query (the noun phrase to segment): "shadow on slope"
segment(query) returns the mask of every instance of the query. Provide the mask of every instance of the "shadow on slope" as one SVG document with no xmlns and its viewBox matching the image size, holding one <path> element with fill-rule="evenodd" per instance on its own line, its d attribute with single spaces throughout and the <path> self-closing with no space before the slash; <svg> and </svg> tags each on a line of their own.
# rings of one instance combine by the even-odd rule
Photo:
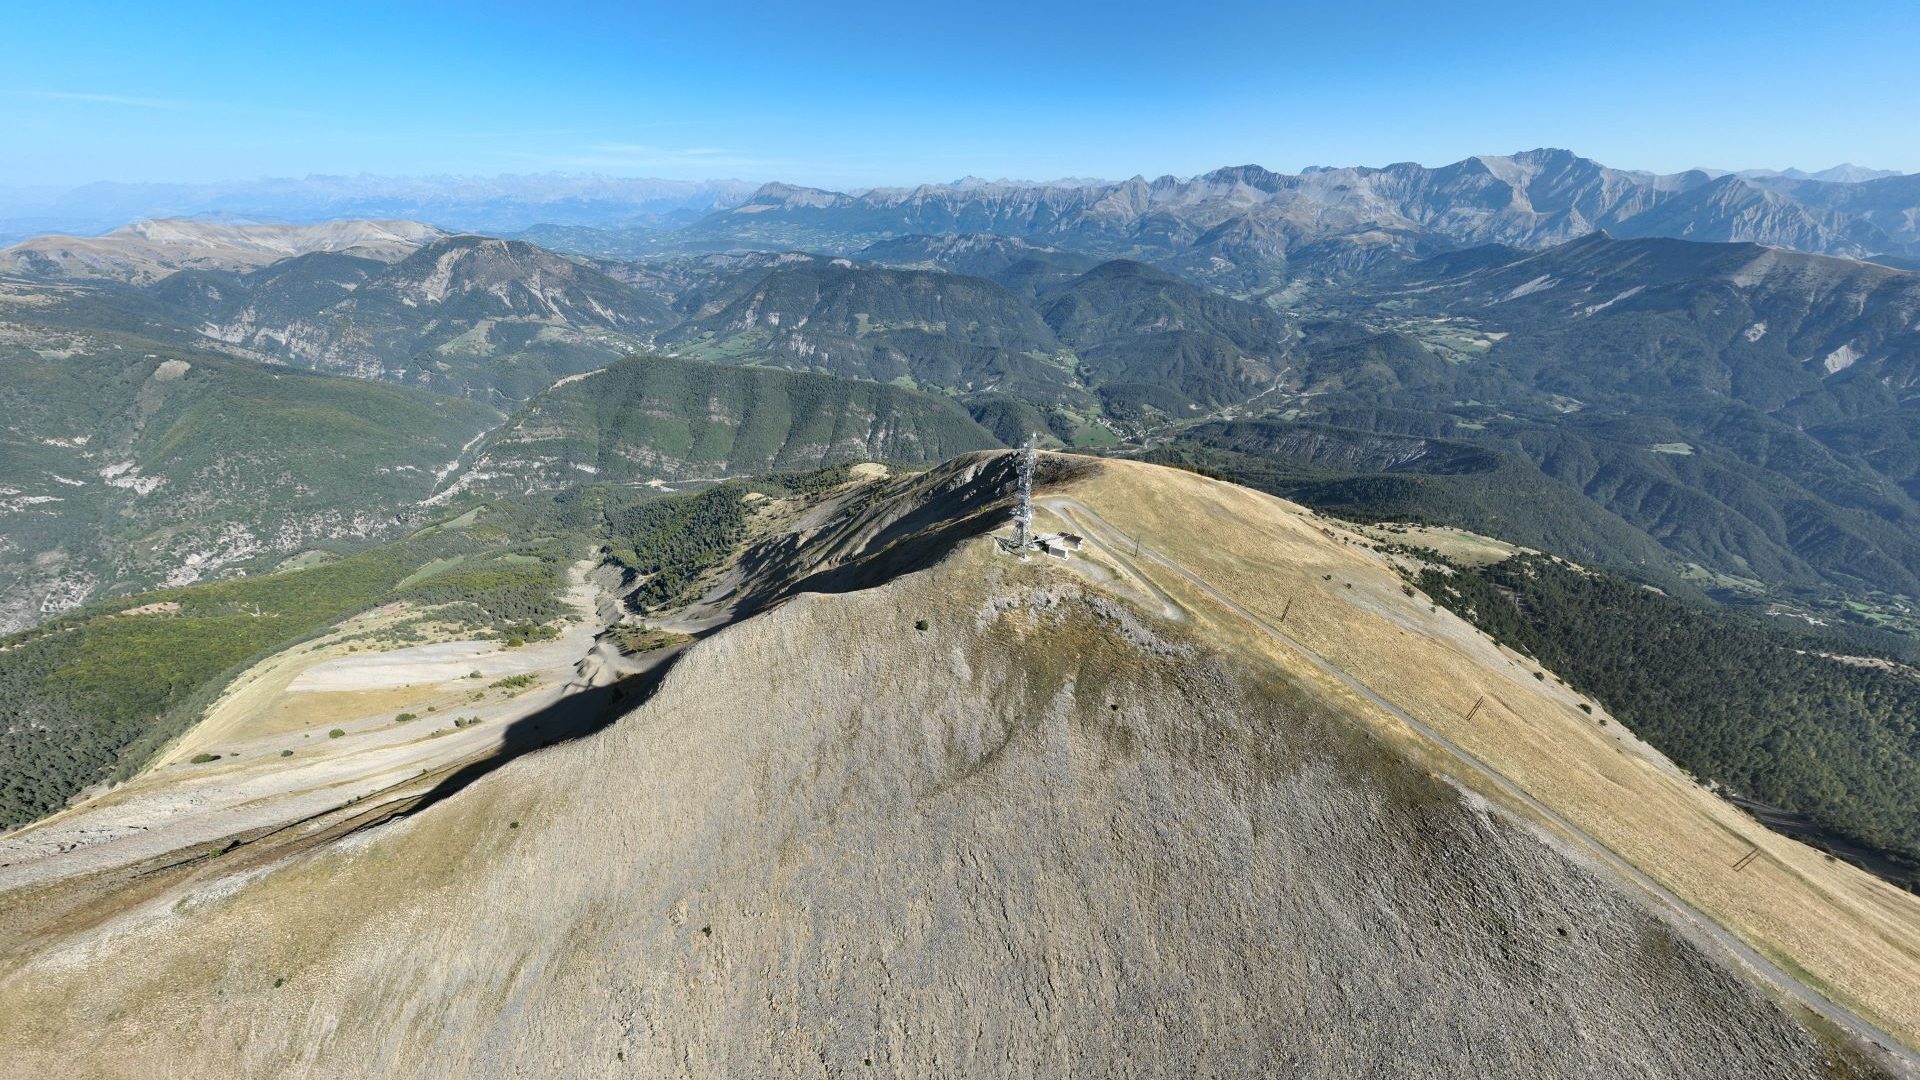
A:
<svg viewBox="0 0 1920 1080">
<path fill-rule="evenodd" d="M 491 754 L 457 768 L 406 807 L 382 821 L 410 817 L 455 794 L 521 756 L 557 744 L 589 736 L 603 730 L 622 715 L 650 699 L 679 659 L 679 651 L 661 657 L 651 668 L 608 686 L 586 687 L 568 693 L 542 709 L 508 724 L 499 747 Z"/>
<path fill-rule="evenodd" d="M 871 588 L 938 563 L 963 542 L 1004 525 L 1016 482 L 1015 454 L 1011 451 L 989 451 L 963 455 L 924 473 L 897 478 L 847 491 L 824 506 L 828 518 L 751 544 L 713 588 L 683 611 L 708 624 L 695 632 L 702 635 L 766 609 L 800 593 L 843 593 Z M 1036 472 L 1036 492 L 1073 480 L 1100 468 L 1094 459 L 1042 453 Z"/>
<path fill-rule="evenodd" d="M 1017 482 L 1013 452 L 967 454 L 925 473 L 856 488 L 836 498 L 838 515 L 825 525 L 771 537 L 747 548 L 715 589 L 697 603 L 724 609 L 726 616 L 692 635 L 703 638 L 802 593 L 845 593 L 872 588 L 938 563 L 963 542 L 1005 524 L 1004 511 Z M 567 741 L 593 735 L 652 698 L 682 655 L 678 648 L 661 656 L 650 668 L 611 685 L 577 689 L 535 713 L 510 723 L 496 752 L 458 768 L 407 807 L 381 820 L 409 817 L 457 793 L 520 756 Z M 1039 490 L 1089 474 L 1099 466 L 1090 459 L 1044 454 L 1035 473 Z"/>
</svg>

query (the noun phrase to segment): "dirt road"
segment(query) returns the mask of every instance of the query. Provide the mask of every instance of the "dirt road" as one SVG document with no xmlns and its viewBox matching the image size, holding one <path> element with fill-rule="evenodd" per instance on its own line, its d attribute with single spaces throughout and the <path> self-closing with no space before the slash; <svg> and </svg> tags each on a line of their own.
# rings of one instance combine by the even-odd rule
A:
<svg viewBox="0 0 1920 1080">
<path fill-rule="evenodd" d="M 226 716 L 214 715 L 127 785 L 0 838 L 0 895 L 51 882 L 142 864 L 175 852 L 216 849 L 234 837 L 264 834 L 295 823 L 317 821 L 345 807 L 367 808 L 367 800 L 402 800 L 441 774 L 498 753 L 514 724 L 550 709 L 584 688 L 607 685 L 637 668 L 596 640 L 606 622 L 595 610 L 599 592 L 586 576 L 591 563 L 575 565 L 566 599 L 578 618 L 553 640 L 508 650 L 496 641 L 455 641 L 304 662 L 300 648 L 283 654 L 298 671 L 283 688 Z M 421 704 L 417 723 L 395 723 L 396 708 L 385 708 L 292 729 L 257 726 L 261 714 L 300 695 L 408 688 L 423 702 L 439 701 L 441 710 L 432 714 Z M 221 755 L 218 764 L 191 764 L 186 756 L 206 749 Z M 531 689 L 499 688 L 494 679 L 527 676 Z M 456 715 L 473 719 L 471 726 L 452 727 Z"/>
</svg>

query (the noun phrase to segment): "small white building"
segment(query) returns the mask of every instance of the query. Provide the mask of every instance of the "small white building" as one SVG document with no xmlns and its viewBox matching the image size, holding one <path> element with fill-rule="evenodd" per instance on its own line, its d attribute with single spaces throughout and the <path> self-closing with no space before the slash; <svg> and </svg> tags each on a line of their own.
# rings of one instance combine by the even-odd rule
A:
<svg viewBox="0 0 1920 1080">
<path fill-rule="evenodd" d="M 1034 546 L 1047 555 L 1064 560 L 1070 557 L 1070 553 L 1081 549 L 1084 539 L 1078 535 L 1070 533 L 1040 535 L 1035 538 Z"/>
</svg>

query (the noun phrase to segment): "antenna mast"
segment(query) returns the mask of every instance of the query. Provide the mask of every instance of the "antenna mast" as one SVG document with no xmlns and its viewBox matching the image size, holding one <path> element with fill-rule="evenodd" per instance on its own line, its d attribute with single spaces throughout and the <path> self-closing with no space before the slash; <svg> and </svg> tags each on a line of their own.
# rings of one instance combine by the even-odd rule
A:
<svg viewBox="0 0 1920 1080">
<path fill-rule="evenodd" d="M 1029 435 L 1024 441 L 1018 453 L 1017 466 L 1017 497 L 1013 515 L 1014 533 L 1011 544 L 1014 551 L 1024 559 L 1028 550 L 1035 545 L 1032 530 L 1033 511 L 1032 504 L 1032 483 L 1037 457 L 1033 436 Z"/>
</svg>

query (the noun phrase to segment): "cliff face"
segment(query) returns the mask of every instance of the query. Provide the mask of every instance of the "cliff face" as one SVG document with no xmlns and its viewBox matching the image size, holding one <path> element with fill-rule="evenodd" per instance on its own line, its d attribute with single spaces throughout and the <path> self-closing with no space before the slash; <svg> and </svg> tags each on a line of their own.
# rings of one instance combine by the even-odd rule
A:
<svg viewBox="0 0 1920 1080">
<path fill-rule="evenodd" d="M 1856 1074 L 1844 1055 L 1537 830 L 1450 783 L 1359 718 L 1360 708 L 1152 586 L 1120 555 L 1019 564 L 975 540 L 930 568 L 854 593 L 801 593 L 689 650 L 650 699 L 599 734 L 524 758 L 422 811 L 306 856 L 151 899 L 0 978 L 0 1072 L 9 1075 L 866 1075 L 1792 1077 Z"/>
</svg>

